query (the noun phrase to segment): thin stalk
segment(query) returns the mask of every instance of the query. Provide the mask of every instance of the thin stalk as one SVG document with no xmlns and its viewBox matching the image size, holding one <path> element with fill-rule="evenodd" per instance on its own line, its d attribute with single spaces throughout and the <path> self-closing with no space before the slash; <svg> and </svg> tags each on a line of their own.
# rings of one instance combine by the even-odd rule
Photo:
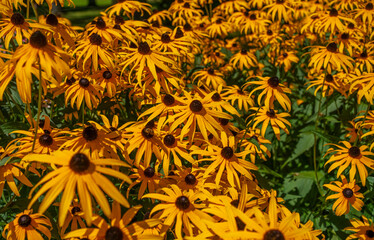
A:
<svg viewBox="0 0 374 240">
<path fill-rule="evenodd" d="M 319 184 L 318 172 L 317 157 L 317 137 L 315 133 L 314 134 L 314 138 L 313 155 L 313 161 L 315 177 L 316 183 L 318 190 L 323 197 L 324 195 L 320 185 Z M 322 103 L 323 91 L 325 82 L 325 78 L 324 78 L 321 90 L 320 98 L 319 99 L 318 110 L 316 119 L 315 124 L 315 131 L 317 131 L 320 114 L 321 107 Z M 326 76 L 326 73 L 325 74 Z"/>
<path fill-rule="evenodd" d="M 86 100 L 82 101 L 82 105 L 81 109 L 82 113 L 81 112 L 82 116 L 82 123 L 84 127 L 85 119 L 85 101 Z"/>
<path fill-rule="evenodd" d="M 26 18 L 29 19 L 30 5 L 30 0 L 27 0 L 27 7 Z"/>
<path fill-rule="evenodd" d="M 42 72 L 41 68 L 40 57 L 38 62 L 39 64 L 39 78 L 38 95 L 38 107 L 37 118 L 36 122 L 34 138 L 31 152 L 35 151 L 34 150 L 37 136 L 38 128 L 39 128 L 40 116 L 42 105 Z"/>
<path fill-rule="evenodd" d="M 255 114 L 251 120 L 246 126 L 245 132 L 244 133 L 242 137 L 239 142 L 237 149 L 240 149 L 241 144 L 245 137 L 251 124 L 257 115 L 261 107 L 258 107 L 258 108 Z"/>
<path fill-rule="evenodd" d="M 32 8 L 34 13 L 36 17 L 36 21 L 39 22 L 38 14 L 37 9 L 36 9 L 34 4 L 31 3 Z"/>
</svg>

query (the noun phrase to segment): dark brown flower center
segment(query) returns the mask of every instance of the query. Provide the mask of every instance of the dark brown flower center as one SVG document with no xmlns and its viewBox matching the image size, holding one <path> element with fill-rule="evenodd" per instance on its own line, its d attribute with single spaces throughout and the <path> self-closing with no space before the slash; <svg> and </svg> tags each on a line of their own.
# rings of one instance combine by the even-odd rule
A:
<svg viewBox="0 0 374 240">
<path fill-rule="evenodd" d="M 337 51 L 337 44 L 335 43 L 329 43 L 327 46 L 327 50 L 334 53 Z"/>
<path fill-rule="evenodd" d="M 45 147 L 49 146 L 53 144 L 53 138 L 48 134 L 44 134 L 39 137 L 39 141 L 40 145 L 41 145 Z"/>
<path fill-rule="evenodd" d="M 285 58 L 288 57 L 288 53 L 284 53 L 281 55 Z"/>
<path fill-rule="evenodd" d="M 368 57 L 367 51 L 365 49 L 360 55 L 360 57 L 365 59 L 366 58 Z"/>
<path fill-rule="evenodd" d="M 79 85 L 83 88 L 87 88 L 90 84 L 89 80 L 86 78 L 81 78 L 79 81 Z"/>
<path fill-rule="evenodd" d="M 368 3 L 365 7 L 366 10 L 370 10 L 369 11 L 374 9 L 374 7 L 373 3 Z"/>
<path fill-rule="evenodd" d="M 92 45 L 96 45 L 100 46 L 102 44 L 102 40 L 101 36 L 95 33 L 93 33 L 90 37 L 90 42 Z"/>
<path fill-rule="evenodd" d="M 45 121 L 44 119 L 40 119 L 39 122 L 39 127 L 42 128 L 44 127 Z"/>
<path fill-rule="evenodd" d="M 174 104 L 175 103 L 175 99 L 172 95 L 168 94 L 166 94 L 163 99 L 163 101 L 162 99 L 163 102 L 166 106 L 170 106 Z"/>
<path fill-rule="evenodd" d="M 77 80 L 73 77 L 69 78 L 71 79 L 66 79 L 66 84 L 70 86 Z"/>
<path fill-rule="evenodd" d="M 214 75 L 214 69 L 213 68 L 209 68 L 207 71 L 209 75 Z"/>
<path fill-rule="evenodd" d="M 179 208 L 181 210 L 185 210 L 189 208 L 190 204 L 190 202 L 188 198 L 189 197 L 183 196 L 181 196 L 177 198 L 175 203 L 178 209 Z"/>
<path fill-rule="evenodd" d="M 350 148 L 348 152 L 350 154 L 348 155 L 354 158 L 360 156 L 361 153 L 359 148 L 355 146 L 354 146 Z"/>
<path fill-rule="evenodd" d="M 228 119 L 220 118 L 218 119 L 220 123 L 222 126 L 226 126 L 229 122 L 229 120 Z"/>
<path fill-rule="evenodd" d="M 22 14 L 18 13 L 14 13 L 11 17 L 11 19 L 10 19 L 13 25 L 17 25 L 15 26 L 22 25 L 25 21 L 25 20 Z"/>
<path fill-rule="evenodd" d="M 330 74 L 329 74 L 325 76 L 325 81 L 328 82 L 333 82 L 334 80 L 333 76 Z"/>
<path fill-rule="evenodd" d="M 147 42 L 141 42 L 140 44 L 139 42 L 138 51 L 139 53 L 143 55 L 146 55 L 151 53 L 151 51 L 150 47 Z"/>
<path fill-rule="evenodd" d="M 108 79 L 112 78 L 112 73 L 109 71 L 104 71 L 102 76 L 103 76 L 104 79 Z"/>
<path fill-rule="evenodd" d="M 39 31 L 35 31 L 30 37 L 30 43 L 32 47 L 40 49 L 41 48 L 45 47 L 47 44 L 47 40 L 44 34 Z"/>
<path fill-rule="evenodd" d="M 349 198 L 353 197 L 353 193 L 352 189 L 348 188 L 344 188 L 346 189 L 342 189 L 344 190 L 342 191 L 343 195 L 345 198 Z"/>
<path fill-rule="evenodd" d="M 153 22 L 152 23 L 152 27 L 156 28 L 160 28 L 161 27 L 159 23 L 160 22 L 155 21 Z"/>
<path fill-rule="evenodd" d="M 199 112 L 203 109 L 203 105 L 202 105 L 201 101 L 197 100 L 193 100 L 190 104 L 189 106 L 191 111 L 195 113 Z"/>
<path fill-rule="evenodd" d="M 81 212 L 81 209 L 78 207 L 73 207 L 71 211 L 72 214 L 75 215 L 75 213 Z"/>
<path fill-rule="evenodd" d="M 192 26 L 188 23 L 186 23 L 183 27 L 184 31 L 192 31 Z"/>
<path fill-rule="evenodd" d="M 190 5 L 187 1 L 185 4 L 184 2 L 183 8 L 190 8 Z"/>
<path fill-rule="evenodd" d="M 56 15 L 52 14 L 49 14 L 46 19 L 46 23 L 52 26 L 57 26 L 58 24 L 58 17 L 57 19 Z"/>
<path fill-rule="evenodd" d="M 115 24 L 121 25 L 122 24 L 125 22 L 122 16 L 115 16 Z"/>
<path fill-rule="evenodd" d="M 163 35 L 162 33 L 161 40 L 163 43 L 167 43 L 171 42 L 171 39 L 168 33 L 164 33 Z"/>
<path fill-rule="evenodd" d="M 343 33 L 342 35 L 341 33 L 341 38 L 344 40 L 348 40 L 349 38 L 349 33 Z"/>
<path fill-rule="evenodd" d="M 163 140 L 164 144 L 168 147 L 172 147 L 174 145 L 175 141 L 176 140 L 174 136 L 170 134 L 169 134 L 165 136 Z"/>
<path fill-rule="evenodd" d="M 273 31 L 269 29 L 269 31 L 268 29 L 266 33 L 268 33 L 266 34 L 270 36 L 273 35 Z"/>
<path fill-rule="evenodd" d="M 237 208 L 239 204 L 239 200 L 237 199 L 231 201 L 231 205 Z"/>
<path fill-rule="evenodd" d="M 83 133 L 83 138 L 88 141 L 92 141 L 96 139 L 97 139 L 98 135 L 98 133 L 95 127 L 91 125 L 89 126 L 84 128 Z"/>
<path fill-rule="evenodd" d="M 215 23 L 217 24 L 221 24 L 222 23 L 222 19 L 217 19 Z"/>
<path fill-rule="evenodd" d="M 174 35 L 175 39 L 177 39 L 183 37 L 184 35 L 183 31 L 179 28 L 176 30 L 175 37 Z"/>
<path fill-rule="evenodd" d="M 31 223 L 32 220 L 30 216 L 26 214 L 25 214 L 21 216 L 20 216 L 18 220 L 18 224 L 22 227 L 28 227 Z"/>
<path fill-rule="evenodd" d="M 216 93 L 213 94 L 211 98 L 212 100 L 216 102 L 221 100 L 221 98 L 220 94 L 216 92 Z"/>
<path fill-rule="evenodd" d="M 267 80 L 269 81 L 267 82 L 269 85 L 270 86 L 273 88 L 274 88 L 278 87 L 280 82 L 278 77 L 271 77 Z"/>
<path fill-rule="evenodd" d="M 105 240 L 123 240 L 123 234 L 122 229 L 121 231 L 118 227 L 114 226 L 112 227 L 111 227 L 106 231 L 105 236 Z"/>
<path fill-rule="evenodd" d="M 349 23 L 347 27 L 349 28 L 347 29 L 354 29 L 355 25 L 353 23 Z"/>
<path fill-rule="evenodd" d="M 193 185 L 195 184 L 197 180 L 195 176 L 194 175 L 190 173 L 191 174 L 186 175 L 185 180 L 185 182 L 189 185 Z"/>
<path fill-rule="evenodd" d="M 250 20 L 254 20 L 252 21 L 256 20 L 256 15 L 255 14 L 251 14 L 250 16 Z"/>
<path fill-rule="evenodd" d="M 238 88 L 237 93 L 241 95 L 245 95 L 246 94 L 242 91 L 244 90 L 239 89 Z"/>
<path fill-rule="evenodd" d="M 232 148 L 228 146 L 226 147 L 224 147 L 221 151 L 221 156 L 226 159 L 227 159 L 227 160 L 232 158 L 234 156 L 234 152 Z"/>
<path fill-rule="evenodd" d="M 144 175 L 148 178 L 152 178 L 155 174 L 155 169 L 151 167 L 149 167 L 144 170 Z"/>
<path fill-rule="evenodd" d="M 90 165 L 90 161 L 88 157 L 84 154 L 82 153 L 78 153 L 74 155 L 73 155 L 69 163 L 69 165 L 70 169 L 74 171 L 76 173 L 82 173 L 88 169 Z"/>
<path fill-rule="evenodd" d="M 374 231 L 372 230 L 367 230 L 365 233 L 365 235 L 369 238 L 374 238 Z"/>
<path fill-rule="evenodd" d="M 96 22 L 96 26 L 98 29 L 102 29 L 106 28 L 106 24 L 102 17 L 99 17 Z"/>
<path fill-rule="evenodd" d="M 276 229 L 270 229 L 272 230 L 268 230 L 264 235 L 263 240 L 285 240 L 285 238 L 282 232 Z"/>
<path fill-rule="evenodd" d="M 142 133 L 141 131 L 143 137 L 147 139 L 151 139 L 154 135 L 154 132 L 152 128 L 146 127 L 144 129 L 143 127 Z"/>
<path fill-rule="evenodd" d="M 151 129 L 155 127 L 155 121 L 154 120 L 150 120 L 150 121 L 146 123 L 145 128 L 151 128 Z"/>
<path fill-rule="evenodd" d="M 276 0 L 276 4 L 283 4 L 284 2 L 284 0 Z"/>
<path fill-rule="evenodd" d="M 271 118 L 275 118 L 276 116 L 275 111 L 272 109 L 270 109 L 270 110 L 266 112 L 266 115 Z"/>
<path fill-rule="evenodd" d="M 337 17 L 338 15 L 338 11 L 334 8 L 332 8 L 329 13 L 330 16 L 333 17 Z"/>
<path fill-rule="evenodd" d="M 246 55 L 247 54 L 247 50 L 245 49 L 241 49 L 241 53 L 242 55 Z"/>
</svg>

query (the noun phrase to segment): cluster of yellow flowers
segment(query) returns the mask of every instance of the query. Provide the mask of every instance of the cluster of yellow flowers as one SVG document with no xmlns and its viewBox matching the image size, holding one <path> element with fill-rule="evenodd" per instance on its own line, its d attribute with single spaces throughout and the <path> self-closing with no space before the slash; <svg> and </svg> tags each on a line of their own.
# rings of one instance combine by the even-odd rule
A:
<svg viewBox="0 0 374 240">
<path fill-rule="evenodd" d="M 325 164 L 331 164 L 328 173 L 337 168 L 337 176 L 343 180 L 323 185 L 336 193 L 326 198 L 336 200 L 332 208 L 338 216 L 349 213 L 350 205 L 360 211 L 364 203 L 355 178 L 357 169 L 363 187 L 369 174 L 367 168 L 374 169 L 373 154 L 367 145 L 358 146 L 362 138 L 374 134 L 374 111 L 370 111 L 374 93 L 374 58 L 373 3 L 369 1 L 223 0 L 175 0 L 167 10 L 158 11 L 147 3 L 131 0 L 119 0 L 83 28 L 72 26 L 68 19 L 54 15 L 38 16 L 35 6 L 47 4 L 50 13 L 54 4 L 74 4 L 72 0 L 9 0 L 0 2 L 0 36 L 2 47 L 0 55 L 0 100 L 12 102 L 9 88 L 15 85 L 25 109 L 24 114 L 30 129 L 12 131 L 13 140 L 0 149 L 0 197 L 6 182 L 14 195 L 20 197 L 20 189 L 25 185 L 30 188 L 28 206 L 5 226 L 2 236 L 7 239 L 51 239 L 52 220 L 43 215 L 53 205 L 58 205 L 58 237 L 65 239 L 164 239 L 168 237 L 179 239 L 248 239 L 269 240 L 324 239 L 322 231 L 313 229 L 313 221 L 302 222 L 298 213 L 290 211 L 274 189 L 264 189 L 256 178 L 256 162 L 271 156 L 269 136 L 274 136 L 279 141 L 289 133 L 291 106 L 293 84 L 284 80 L 303 56 L 295 48 L 306 47 L 309 63 L 303 66 L 307 72 L 309 88 L 316 87 L 315 92 L 326 98 L 337 92 L 346 97 L 357 93 L 357 102 L 364 98 L 368 103 L 367 111 L 354 119 L 346 137 L 351 139 L 332 146 L 325 155 L 333 154 Z M 374 225 L 363 216 L 363 222 L 353 218 L 350 238 L 371 239 L 374 235 Z M 66 122 L 76 123 L 76 128 L 56 127 L 53 115 L 64 115 Z M 42 99 L 52 101 L 52 110 L 42 112 Z M 146 203 L 149 212 L 139 217 L 139 203 Z M 231 119 L 241 119 L 245 114 L 248 118 L 242 126 Z M 31 104 L 38 101 L 38 112 L 34 117 Z M 28 18 L 32 6 L 37 20 Z M 29 180 L 31 175 L 39 179 L 36 185 Z M 349 183 L 343 175 L 349 167 Z M 39 206 L 37 213 L 33 213 L 34 204 Z M 237 82 L 236 74 L 246 81 Z M 121 205 L 128 209 L 122 216 Z"/>
</svg>

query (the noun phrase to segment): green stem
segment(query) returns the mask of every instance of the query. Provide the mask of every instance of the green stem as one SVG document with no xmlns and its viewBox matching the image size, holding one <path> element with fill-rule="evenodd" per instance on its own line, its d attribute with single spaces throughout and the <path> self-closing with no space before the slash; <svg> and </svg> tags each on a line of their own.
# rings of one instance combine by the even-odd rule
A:
<svg viewBox="0 0 374 240">
<path fill-rule="evenodd" d="M 321 188 L 321 186 L 319 184 L 318 172 L 317 155 L 317 137 L 315 133 L 314 132 L 314 137 L 313 156 L 313 163 L 314 167 L 315 179 L 318 190 L 322 196 L 324 196 L 323 191 Z M 317 131 L 319 120 L 321 107 L 322 103 L 323 91 L 325 82 L 325 78 L 324 78 L 321 90 L 320 98 L 319 99 L 318 110 L 316 119 L 315 124 L 315 131 Z M 326 76 L 326 73 L 325 74 Z"/>
<path fill-rule="evenodd" d="M 32 8 L 34 13 L 36 17 L 36 21 L 39 22 L 38 13 L 36 9 L 34 4 L 31 3 Z"/>
<path fill-rule="evenodd" d="M 34 138 L 31 152 L 35 151 L 34 150 L 37 136 L 38 128 L 39 128 L 40 116 L 42 105 L 42 73 L 40 59 L 39 60 L 39 78 L 38 95 L 38 107 L 37 118 L 36 122 Z"/>
<path fill-rule="evenodd" d="M 240 147 L 247 133 L 249 128 L 250 128 L 251 123 L 253 122 L 259 111 L 261 107 L 258 107 L 258 108 L 255 114 L 251 120 L 247 125 L 246 123 L 246 128 L 244 133 L 238 145 L 237 149 L 240 149 Z"/>
<path fill-rule="evenodd" d="M 30 0 L 27 0 L 27 6 L 26 19 L 29 19 L 30 7 Z"/>
<path fill-rule="evenodd" d="M 81 111 L 82 116 L 82 123 L 84 126 L 85 120 L 85 102 L 83 99 L 82 104 L 81 110 L 82 112 Z"/>
</svg>

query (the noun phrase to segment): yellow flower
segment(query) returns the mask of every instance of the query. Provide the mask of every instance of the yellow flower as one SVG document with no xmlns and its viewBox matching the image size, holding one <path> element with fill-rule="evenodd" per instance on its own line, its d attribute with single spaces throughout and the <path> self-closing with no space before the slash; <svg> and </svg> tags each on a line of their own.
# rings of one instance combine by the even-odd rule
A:
<svg viewBox="0 0 374 240">
<path fill-rule="evenodd" d="M 78 110 L 79 110 L 82 104 L 83 100 L 84 100 L 86 106 L 90 109 L 97 108 L 97 107 L 101 100 L 102 96 L 103 95 L 99 92 L 104 90 L 103 89 L 102 87 L 96 84 L 86 76 L 81 78 L 79 79 L 81 80 L 75 82 L 66 89 L 65 94 L 65 105 L 67 106 L 69 101 L 72 108 L 73 108 L 75 103 Z"/>
<path fill-rule="evenodd" d="M 325 187 L 337 193 L 334 194 L 327 197 L 326 200 L 333 199 L 337 199 L 334 204 L 332 208 L 337 216 L 341 216 L 341 215 L 349 213 L 350 209 L 350 205 L 359 212 L 364 204 L 360 198 L 364 197 L 362 193 L 358 192 L 361 188 L 355 184 L 355 180 L 351 181 L 348 183 L 345 177 L 342 174 L 341 176 L 342 181 L 333 181 L 334 184 L 324 184 L 324 188 Z"/>
<path fill-rule="evenodd" d="M 38 213 L 32 214 L 32 210 L 25 210 L 21 213 L 17 214 L 15 219 L 11 222 L 6 225 L 3 232 L 2 231 L 2 236 L 7 239 L 16 240 L 26 240 L 24 239 L 32 240 L 30 239 L 40 240 L 44 239 L 41 234 L 41 233 L 45 235 L 48 239 L 51 239 L 51 233 L 52 225 L 50 221 L 47 217 L 43 215 Z"/>
<path fill-rule="evenodd" d="M 256 90 L 262 90 L 262 91 L 257 98 L 258 103 L 261 107 L 263 105 L 262 102 L 263 97 L 265 96 L 264 104 L 266 108 L 270 109 L 274 109 L 274 101 L 277 100 L 283 108 L 284 110 L 289 111 L 291 110 L 291 102 L 286 93 L 291 94 L 291 90 L 279 81 L 281 80 L 277 77 L 257 77 L 261 81 L 249 81 L 245 84 L 243 88 L 245 88 L 250 85 L 261 85 L 254 89 L 249 93 L 250 97 Z"/>
<path fill-rule="evenodd" d="M 355 218 L 351 219 L 350 222 L 352 226 L 353 227 L 347 227 L 343 230 L 345 230 L 356 232 L 348 236 L 347 240 L 354 239 L 369 239 L 374 238 L 374 227 L 373 222 L 370 218 L 369 221 L 363 214 L 362 217 L 362 221 L 359 220 Z"/>
<path fill-rule="evenodd" d="M 139 165 L 139 167 L 137 168 L 133 168 L 132 171 L 135 172 L 128 177 L 136 179 L 128 188 L 126 193 L 126 197 L 128 198 L 130 190 L 136 185 L 140 183 L 141 183 L 140 188 L 136 191 L 138 191 L 138 195 L 137 196 L 139 201 L 141 199 L 147 189 L 149 193 L 154 193 L 158 189 L 158 185 L 160 180 L 160 174 L 156 171 L 157 169 L 150 167 L 145 168 L 143 165 Z"/>
<path fill-rule="evenodd" d="M 352 58 L 343 54 L 338 51 L 338 47 L 336 43 L 330 43 L 325 47 L 317 46 L 311 53 L 310 62 L 308 66 L 313 68 L 316 71 L 320 71 L 323 67 L 327 72 L 327 73 L 331 74 L 333 70 L 340 71 L 342 68 L 346 72 L 353 68 L 353 63 L 352 65 L 353 60 Z"/>
<path fill-rule="evenodd" d="M 235 54 L 230 60 L 230 64 L 235 68 L 237 68 L 241 70 L 246 69 L 257 66 L 258 64 L 257 60 L 254 54 L 249 51 L 245 49 L 241 49 L 241 51 Z"/>
<path fill-rule="evenodd" d="M 48 174 L 30 191 L 30 198 L 38 186 L 43 185 L 28 204 L 29 209 L 39 198 L 43 194 L 48 192 L 39 207 L 39 213 L 44 213 L 60 193 L 62 193 L 61 204 L 60 202 L 58 222 L 61 227 L 64 223 L 71 203 L 77 190 L 87 224 L 91 226 L 92 216 L 92 209 L 91 194 L 95 197 L 96 201 L 101 207 L 104 213 L 108 218 L 111 214 L 111 209 L 103 191 L 109 196 L 124 206 L 129 208 L 129 204 L 112 182 L 101 174 L 106 174 L 121 179 L 131 184 L 131 179 L 126 175 L 118 171 L 112 169 L 104 166 L 110 165 L 113 166 L 123 166 L 127 167 L 128 165 L 121 161 L 114 159 L 91 159 L 89 153 L 85 152 L 61 151 L 55 151 L 52 155 L 34 154 L 30 154 L 23 159 L 26 161 L 34 161 L 58 165 L 63 165 Z"/>
<path fill-rule="evenodd" d="M 166 226 L 171 227 L 175 224 L 174 228 L 177 239 L 182 239 L 182 231 L 186 233 L 187 236 L 195 235 L 195 231 L 202 232 L 209 231 L 202 220 L 214 221 L 212 217 L 200 210 L 204 205 L 198 203 L 198 200 L 204 201 L 208 197 L 200 192 L 196 193 L 183 191 L 176 185 L 172 185 L 161 189 L 166 194 L 156 193 L 150 193 L 143 196 L 143 198 L 150 198 L 159 200 L 163 202 L 158 204 L 152 209 L 151 214 L 152 215 L 156 212 L 161 211 L 153 217 L 156 218 L 161 219 Z"/>
<path fill-rule="evenodd" d="M 328 172 L 331 172 L 334 168 L 339 168 L 337 172 L 337 177 L 339 177 L 348 166 L 351 165 L 349 173 L 351 182 L 354 179 L 356 174 L 356 170 L 358 169 L 359 175 L 363 186 L 367 185 L 366 184 L 366 180 L 368 173 L 366 167 L 374 169 L 374 161 L 366 156 L 373 156 L 374 154 L 368 151 L 364 151 L 369 147 L 365 145 L 359 146 L 352 146 L 348 141 L 341 141 L 342 146 L 335 144 L 329 144 L 339 148 L 337 149 L 331 148 L 327 150 L 325 156 L 331 153 L 335 153 L 330 158 L 325 164 L 334 163 L 329 167 Z"/>
<path fill-rule="evenodd" d="M 286 125 L 290 126 L 291 128 L 291 123 L 287 120 L 284 118 L 290 116 L 290 114 L 286 113 L 280 113 L 279 114 L 277 110 L 271 109 L 267 110 L 267 109 L 263 107 L 259 108 L 253 108 L 251 109 L 257 112 L 252 114 L 253 115 L 249 115 L 254 117 L 254 121 L 253 128 L 255 128 L 258 124 L 262 123 L 261 134 L 264 138 L 269 122 L 278 140 L 280 140 L 280 129 L 284 130 L 288 135 L 290 133 L 289 132 Z"/>
<path fill-rule="evenodd" d="M 33 185 L 27 178 L 24 174 L 19 168 L 23 168 L 17 163 L 11 164 L 12 163 L 7 163 L 2 166 L 0 166 L 0 197 L 2 196 L 5 184 L 6 182 L 12 191 L 16 196 L 20 196 L 20 194 L 16 185 L 16 181 L 15 183 L 14 178 L 15 177 L 23 184 L 27 186 L 32 187 Z"/>
</svg>

